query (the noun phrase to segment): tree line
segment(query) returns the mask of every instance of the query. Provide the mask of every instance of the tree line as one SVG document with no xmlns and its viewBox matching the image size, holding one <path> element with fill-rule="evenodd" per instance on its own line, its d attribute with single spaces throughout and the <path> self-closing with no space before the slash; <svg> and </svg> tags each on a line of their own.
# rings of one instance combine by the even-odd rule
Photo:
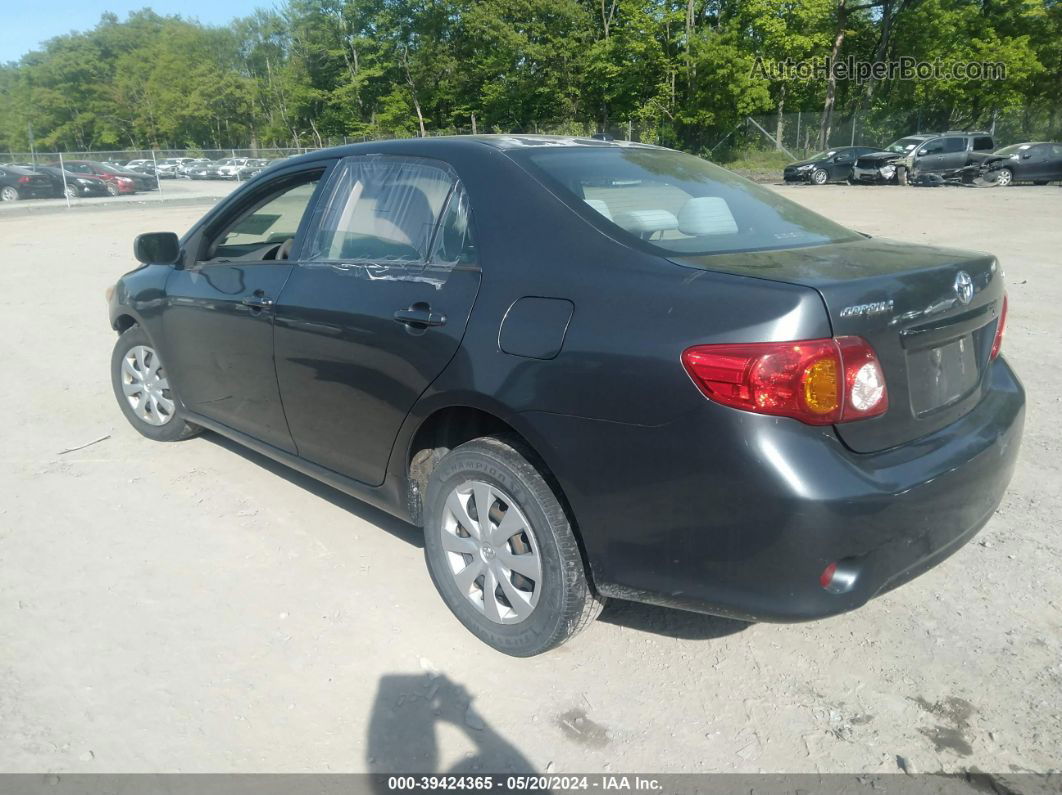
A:
<svg viewBox="0 0 1062 795">
<path fill-rule="evenodd" d="M 1062 137 L 1062 5 L 1056 0 L 287 0 L 283 6 L 215 27 L 145 9 L 122 19 L 107 13 L 93 30 L 56 37 L 16 62 L 0 65 L 0 150 L 73 150 L 320 145 L 341 139 L 473 132 L 636 133 L 635 138 L 702 152 L 716 145 L 749 114 L 776 119 L 776 134 L 791 111 L 813 114 L 816 139 L 827 144 L 837 125 L 854 116 L 900 118 L 909 129 L 986 128 L 999 118 L 1017 119 L 1030 137 Z M 979 61 L 1005 64 L 1006 78 L 997 80 L 906 80 L 772 79 L 761 66 L 780 62 L 850 57 L 860 60 Z"/>
</svg>

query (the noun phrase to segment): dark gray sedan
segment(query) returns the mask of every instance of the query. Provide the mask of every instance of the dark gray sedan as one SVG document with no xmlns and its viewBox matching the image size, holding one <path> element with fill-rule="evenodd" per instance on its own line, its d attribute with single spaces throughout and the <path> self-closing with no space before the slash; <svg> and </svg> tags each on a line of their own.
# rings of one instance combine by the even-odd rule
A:
<svg viewBox="0 0 1062 795">
<path fill-rule="evenodd" d="M 120 278 L 110 299 L 110 323 L 117 333 L 110 375 L 118 406 L 135 429 L 150 439 L 173 442 L 208 428 L 423 528 L 428 571 L 444 602 L 464 626 L 495 649 L 521 657 L 547 651 L 590 623 L 608 596 L 752 620 L 796 622 L 849 611 L 943 561 L 989 522 L 1010 480 L 1021 442 L 1025 393 L 1001 352 L 1007 307 L 1003 273 L 993 255 L 874 239 L 846 228 L 699 158 L 657 147 L 594 140 L 525 136 L 474 136 L 376 142 L 319 151 L 285 161 L 234 191 L 185 234 L 142 234 L 134 248 L 142 266 Z"/>
</svg>

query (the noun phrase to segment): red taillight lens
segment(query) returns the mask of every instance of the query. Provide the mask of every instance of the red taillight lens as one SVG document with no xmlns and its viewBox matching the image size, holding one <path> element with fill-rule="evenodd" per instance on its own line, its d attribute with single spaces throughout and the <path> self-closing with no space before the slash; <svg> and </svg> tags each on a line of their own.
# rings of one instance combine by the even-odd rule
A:
<svg viewBox="0 0 1062 795">
<path fill-rule="evenodd" d="M 1008 297 L 1004 293 L 1002 305 L 994 339 L 990 354 L 990 360 L 995 359 L 1000 352 L 1001 347 L 1006 324 L 1008 308 Z"/>
<path fill-rule="evenodd" d="M 888 404 L 884 376 L 873 350 L 867 342 L 856 336 L 792 342 L 706 345 L 689 348 L 682 355 L 683 364 L 693 381 L 709 399 L 739 409 L 759 413 L 792 417 L 808 424 L 825 425 L 877 416 L 885 412 Z"/>
<path fill-rule="evenodd" d="M 31 182 L 31 178 L 28 176 L 19 176 L 17 182 L 20 184 L 27 184 Z"/>
</svg>

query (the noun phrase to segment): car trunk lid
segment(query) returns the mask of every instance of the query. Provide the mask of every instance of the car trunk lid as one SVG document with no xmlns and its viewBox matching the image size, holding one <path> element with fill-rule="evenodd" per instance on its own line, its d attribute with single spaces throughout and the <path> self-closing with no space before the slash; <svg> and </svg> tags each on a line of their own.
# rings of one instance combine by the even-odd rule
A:
<svg viewBox="0 0 1062 795">
<path fill-rule="evenodd" d="M 987 390 L 986 372 L 1003 296 L 1002 276 L 994 257 L 988 254 L 928 247 L 875 239 L 863 239 L 851 242 L 789 250 L 672 258 L 679 264 L 798 284 L 816 289 L 823 299 L 835 336 L 860 336 L 873 346 L 885 374 L 890 406 L 880 417 L 835 425 L 839 438 L 855 452 L 872 452 L 909 442 L 953 422 L 976 406 Z"/>
</svg>

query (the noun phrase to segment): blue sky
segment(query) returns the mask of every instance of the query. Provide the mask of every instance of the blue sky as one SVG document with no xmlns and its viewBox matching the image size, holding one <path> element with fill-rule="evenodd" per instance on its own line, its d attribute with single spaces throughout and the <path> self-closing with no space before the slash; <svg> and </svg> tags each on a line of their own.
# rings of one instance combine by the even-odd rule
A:
<svg viewBox="0 0 1062 795">
<path fill-rule="evenodd" d="M 129 12 L 147 7 L 163 15 L 179 14 L 185 18 L 194 18 L 205 24 L 224 25 L 234 18 L 246 15 L 258 7 L 271 8 L 274 4 L 272 0 L 109 0 L 105 3 L 81 0 L 15 0 L 8 10 L 17 12 L 5 14 L 0 29 L 0 62 L 15 61 L 48 39 L 73 31 L 82 31 L 95 27 L 103 13 L 111 11 L 124 20 Z"/>
</svg>

